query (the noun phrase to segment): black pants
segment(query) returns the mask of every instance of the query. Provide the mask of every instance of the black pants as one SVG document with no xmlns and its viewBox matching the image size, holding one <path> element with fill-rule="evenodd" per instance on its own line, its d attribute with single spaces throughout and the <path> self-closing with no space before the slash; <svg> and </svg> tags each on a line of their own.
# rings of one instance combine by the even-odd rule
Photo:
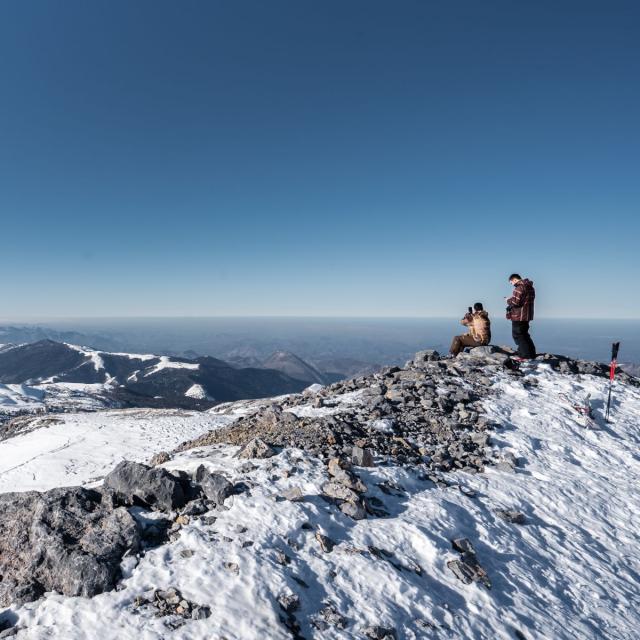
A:
<svg viewBox="0 0 640 640">
<path fill-rule="evenodd" d="M 536 348 L 529 334 L 529 321 L 512 321 L 512 336 L 518 348 L 518 356 L 529 359 L 529 358 L 536 358 Z"/>
</svg>

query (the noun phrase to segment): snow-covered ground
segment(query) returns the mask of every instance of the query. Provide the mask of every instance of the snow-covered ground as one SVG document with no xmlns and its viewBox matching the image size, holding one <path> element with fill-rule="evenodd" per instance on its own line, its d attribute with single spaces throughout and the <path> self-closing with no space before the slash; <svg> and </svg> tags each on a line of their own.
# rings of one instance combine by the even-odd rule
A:
<svg viewBox="0 0 640 640">
<path fill-rule="evenodd" d="M 15 384 L 0 384 L 0 423 L 17 415 L 44 413 L 48 411 L 91 411 L 111 406 L 111 401 L 106 395 L 107 388 L 104 384 L 66 383 L 47 383 L 38 385 Z"/>
<path fill-rule="evenodd" d="M 0 442 L 0 492 L 35 490 L 43 491 L 58 486 L 85 485 L 97 482 L 123 459 L 146 461 L 159 451 L 170 450 L 185 440 L 191 439 L 232 420 L 233 416 L 218 416 L 207 413 L 165 409 L 125 409 L 89 413 L 55 414 L 35 418 L 30 431 Z M 37 429 L 38 421 L 46 426 Z"/>
<path fill-rule="evenodd" d="M 291 637 L 280 620 L 279 596 L 294 593 L 300 597 L 300 607 L 294 614 L 306 638 L 362 638 L 363 628 L 374 624 L 394 628 L 398 638 L 530 639 L 637 639 L 640 626 L 640 528 L 639 457 L 640 389 L 616 384 L 613 423 L 592 431 L 580 426 L 566 396 L 582 399 L 589 392 L 600 417 L 607 384 L 602 378 L 559 375 L 542 366 L 522 379 L 498 374 L 485 409 L 501 425 L 492 435 L 493 446 L 512 452 L 520 463 L 515 473 L 489 469 L 482 475 L 450 474 L 448 488 L 437 488 L 413 469 L 382 466 L 358 470 L 370 493 L 383 501 L 391 516 L 354 522 L 319 496 L 327 467 L 300 451 L 288 449 L 271 459 L 253 461 L 255 469 L 247 470 L 245 461 L 233 457 L 235 447 L 217 446 L 183 452 L 164 466 L 170 469 L 194 470 L 200 463 L 246 485 L 248 490 L 228 499 L 212 525 L 195 520 L 183 527 L 178 541 L 158 547 L 139 559 L 126 558 L 121 589 L 89 599 L 51 595 L 16 609 L 21 639 L 152 640 L 286 639 Z M 27 488 L 37 467 L 57 470 L 43 486 L 70 483 L 56 456 L 75 460 L 76 479 L 91 480 L 123 456 L 142 459 L 144 446 L 154 447 L 159 438 L 156 419 L 143 419 L 144 428 L 135 426 L 135 413 L 92 414 L 93 425 L 74 417 L 47 446 L 43 464 L 25 465 L 11 472 L 11 487 Z M 135 596 L 171 586 L 179 588 L 187 599 L 212 607 L 212 617 L 171 630 L 165 621 L 133 607 Z M 493 586 L 461 583 L 446 566 L 447 561 L 459 557 L 451 548 L 452 538 L 468 537 Z M 345 619 L 345 627 L 318 630 L 311 625 L 325 606 L 331 606 Z M 102 446 L 95 435 L 73 455 L 61 445 L 74 429 L 81 435 L 111 433 Z M 526 524 L 509 524 L 496 515 L 496 509 L 515 509 L 525 514 Z M 212 413 L 198 414 L 204 419 L 234 419 L 231 405 Z M 329 554 L 321 550 L 315 533 L 327 534 L 337 545 Z M 300 503 L 282 499 L 283 492 L 298 486 L 305 497 Z M 17 457 L 0 442 L 0 460 Z M 167 425 L 167 442 L 176 432 Z M 29 447 L 40 446 L 34 434 Z"/>
<path fill-rule="evenodd" d="M 200 365 L 196 363 L 191 363 L 173 360 L 167 356 L 159 356 L 159 362 L 152 367 L 145 371 L 144 376 L 146 377 L 154 374 L 164 369 L 170 368 L 198 370 Z"/>
<path fill-rule="evenodd" d="M 43 406 L 44 391 L 37 388 L 22 384 L 0 384 L 0 410 L 7 413 L 23 411 L 25 408 L 38 407 Z"/>
</svg>

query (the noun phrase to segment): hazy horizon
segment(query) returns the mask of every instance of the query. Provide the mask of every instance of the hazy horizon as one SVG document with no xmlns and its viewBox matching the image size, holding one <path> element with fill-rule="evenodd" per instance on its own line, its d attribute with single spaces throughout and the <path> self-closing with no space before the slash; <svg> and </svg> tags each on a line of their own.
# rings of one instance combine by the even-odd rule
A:
<svg viewBox="0 0 640 640">
<path fill-rule="evenodd" d="M 181 354 L 189 352 L 226 359 L 240 357 L 264 359 L 276 350 L 290 351 L 306 360 L 328 363 L 344 358 L 375 364 L 400 364 L 422 348 L 437 348 L 442 354 L 447 352 L 452 336 L 467 331 L 460 324 L 461 314 L 457 317 L 386 317 L 291 317 L 277 316 L 104 318 L 61 319 L 35 323 L 0 323 L 0 343 L 8 327 L 16 327 L 15 337 L 20 341 L 30 341 L 50 336 L 108 351 L 120 351 Z M 538 318 L 532 322 L 532 334 L 539 352 L 549 352 L 587 359 L 608 360 L 612 341 L 622 341 L 620 360 L 640 364 L 640 321 L 633 319 L 578 319 Z M 492 317 L 492 344 L 512 345 L 511 323 L 501 315 Z"/>
<path fill-rule="evenodd" d="M 449 320 L 459 318 L 455 315 L 334 315 L 260 314 L 221 314 L 217 315 L 111 315 L 48 316 L 25 317 L 0 317 L 0 324 L 13 323 L 38 324 L 48 322 L 100 321 L 143 320 L 184 320 L 231 319 L 241 318 L 258 319 L 293 319 L 312 320 L 316 319 L 329 320 L 401 320 L 405 319 L 412 320 Z M 536 320 L 567 320 L 612 321 L 640 321 L 640 317 L 624 316 L 611 317 L 599 316 L 560 316 L 536 314 Z M 502 318 L 503 314 L 490 314 L 491 318 Z"/>
</svg>

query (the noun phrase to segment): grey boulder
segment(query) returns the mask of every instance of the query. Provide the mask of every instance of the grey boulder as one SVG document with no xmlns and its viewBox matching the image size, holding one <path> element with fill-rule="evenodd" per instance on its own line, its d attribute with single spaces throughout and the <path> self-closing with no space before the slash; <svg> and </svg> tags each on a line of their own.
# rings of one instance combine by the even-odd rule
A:
<svg viewBox="0 0 640 640">
<path fill-rule="evenodd" d="M 126 508 L 117 508 L 99 491 L 78 487 L 58 488 L 45 492 L 6 493 L 0 496 L 0 607 L 36 600 L 46 591 L 56 591 L 68 596 L 89 597 L 113 588 L 120 577 L 120 563 L 126 552 L 137 552 L 140 540 L 137 524 Z"/>
<path fill-rule="evenodd" d="M 152 468 L 143 464 L 124 460 L 120 463 L 105 477 L 104 488 L 114 494 L 117 503 L 127 505 L 139 505 L 165 511 L 169 511 L 183 507 L 187 500 L 180 479 L 162 468 Z"/>
<path fill-rule="evenodd" d="M 233 493 L 233 485 L 222 475 L 218 473 L 211 473 L 201 464 L 196 471 L 196 480 L 199 484 L 202 491 L 208 499 L 219 505 L 224 503 L 224 500 Z"/>
</svg>

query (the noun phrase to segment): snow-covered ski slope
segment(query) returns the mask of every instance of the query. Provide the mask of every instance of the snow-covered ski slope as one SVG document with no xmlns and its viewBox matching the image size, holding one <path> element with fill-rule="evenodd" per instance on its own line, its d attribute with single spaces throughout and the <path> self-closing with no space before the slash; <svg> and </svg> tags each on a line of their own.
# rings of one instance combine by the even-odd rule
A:
<svg viewBox="0 0 640 640">
<path fill-rule="evenodd" d="M 301 599 L 295 617 L 305 638 L 361 638 L 370 624 L 393 628 L 398 639 L 434 638 L 560 640 L 594 639 L 636 640 L 640 626 L 640 462 L 640 389 L 616 383 L 611 426 L 600 419 L 608 381 L 598 377 L 561 375 L 541 365 L 521 378 L 498 373 L 484 408 L 501 426 L 492 432 L 493 445 L 514 454 L 519 463 L 514 473 L 490 468 L 483 475 L 449 474 L 450 487 L 438 488 L 410 468 L 380 466 L 357 470 L 372 494 L 383 501 L 390 517 L 352 521 L 317 495 L 327 478 L 324 464 L 297 450 L 287 449 L 271 459 L 253 461 L 253 471 L 233 456 L 235 447 L 221 446 L 185 451 L 164 466 L 192 471 L 199 463 L 224 473 L 233 481 L 246 483 L 250 490 L 229 498 L 213 524 L 194 521 L 184 526 L 178 541 L 152 550 L 139 560 L 125 559 L 122 589 L 87 599 L 52 595 L 17 609 L 20 639 L 153 640 L 281 639 L 292 637 L 280 620 L 279 596 L 294 593 Z M 136 596 L 171 586 L 179 588 L 187 599 L 212 607 L 212 617 L 170 629 L 166 620 L 132 607 Z M 493 587 L 461 583 L 446 566 L 459 555 L 451 549 L 451 538 L 468 537 Z M 580 398 L 591 392 L 599 429 L 586 431 L 563 396 Z M 497 508 L 522 511 L 527 521 L 521 525 L 504 522 L 496 513 Z M 320 611 L 329 606 L 344 619 L 344 625 L 323 627 Z M 11 486 L 27 488 L 33 468 L 26 465 L 12 475 Z M 320 531 L 337 544 L 330 553 L 323 552 L 314 536 Z M 305 497 L 301 503 L 280 498 L 291 487 L 299 487 Z M 107 461 L 93 463 L 90 474 L 102 474 L 107 470 Z M 132 426 L 113 418 L 113 436 Z M 88 446 L 75 454 L 78 461 L 94 454 Z M 0 444 L 0 460 L 9 455 L 8 442 Z M 120 456 L 128 456 L 130 444 L 123 438 Z M 86 423 L 83 434 L 88 443 L 92 431 Z M 54 464 L 55 452 L 50 451 L 47 464 Z M 145 437 L 153 438 L 151 421 Z"/>
</svg>

